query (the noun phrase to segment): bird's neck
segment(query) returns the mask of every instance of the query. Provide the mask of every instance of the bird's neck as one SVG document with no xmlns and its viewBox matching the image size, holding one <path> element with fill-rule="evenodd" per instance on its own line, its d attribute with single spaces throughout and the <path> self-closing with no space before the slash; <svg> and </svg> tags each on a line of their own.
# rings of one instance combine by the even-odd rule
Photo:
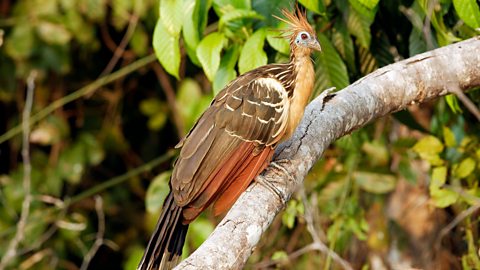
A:
<svg viewBox="0 0 480 270">
<path fill-rule="evenodd" d="M 290 106 L 290 111 L 289 120 L 286 137 L 290 137 L 298 125 L 303 115 L 304 110 L 307 104 L 313 89 L 314 83 L 314 69 L 313 64 L 310 58 L 310 52 L 302 53 L 294 54 L 290 62 L 293 66 L 296 74 L 295 81 L 295 85 L 291 99 Z"/>
</svg>

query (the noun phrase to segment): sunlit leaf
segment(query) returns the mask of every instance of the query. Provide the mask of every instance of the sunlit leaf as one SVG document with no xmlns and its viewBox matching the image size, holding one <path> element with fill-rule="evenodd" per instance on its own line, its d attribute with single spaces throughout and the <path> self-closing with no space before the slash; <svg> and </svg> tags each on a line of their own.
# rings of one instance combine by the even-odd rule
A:
<svg viewBox="0 0 480 270">
<path fill-rule="evenodd" d="M 360 70 L 362 75 L 366 75 L 372 72 L 378 68 L 377 60 L 375 58 L 368 49 L 365 48 L 360 46 L 359 49 L 358 47 L 359 52 Z"/>
<path fill-rule="evenodd" d="M 325 7 L 323 1 L 324 0 L 299 0 L 299 2 L 309 10 L 310 10 L 318 14 L 322 14 L 325 13 Z"/>
<path fill-rule="evenodd" d="M 267 64 L 268 59 L 266 54 L 263 50 L 264 43 L 265 37 L 265 29 L 260 29 L 253 34 L 247 41 L 241 51 L 238 63 L 239 71 L 242 74 L 257 67 Z"/>
<path fill-rule="evenodd" d="M 443 166 L 439 166 L 441 167 L 437 167 L 433 168 L 432 173 L 430 184 L 429 186 L 430 192 L 441 187 L 446 183 L 447 177 L 447 167 Z"/>
<path fill-rule="evenodd" d="M 219 67 L 220 63 L 220 54 L 223 47 L 224 37 L 222 33 L 214 32 L 205 37 L 200 43 L 197 48 L 196 53 L 197 51 L 197 56 L 200 62 L 207 77 L 210 81 L 214 81 L 216 73 Z"/>
<path fill-rule="evenodd" d="M 445 100 L 446 100 L 449 107 L 452 111 L 453 112 L 457 114 L 461 114 L 463 112 L 458 101 L 458 99 L 455 95 L 451 94 L 446 96 L 445 95 Z"/>
<path fill-rule="evenodd" d="M 153 179 L 148 188 L 145 199 L 146 208 L 148 212 L 153 213 L 158 213 L 160 210 L 170 190 L 168 183 L 171 173 L 169 170 L 168 172 L 164 172 L 158 175 Z"/>
<path fill-rule="evenodd" d="M 139 26 L 137 26 L 130 40 L 130 45 L 133 51 L 139 56 L 143 56 L 147 54 L 148 50 L 148 42 L 149 40 L 148 35 L 145 31 L 143 27 Z"/>
<path fill-rule="evenodd" d="M 160 20 L 163 24 L 166 29 L 170 34 L 172 36 L 178 36 L 181 30 L 183 22 L 183 18 L 185 10 L 184 7 L 184 0 L 160 0 Z"/>
<path fill-rule="evenodd" d="M 280 37 L 280 33 L 278 31 L 274 31 L 270 30 L 271 31 L 267 31 L 266 38 L 268 42 L 269 45 L 277 51 L 283 54 L 288 55 L 290 52 L 290 46 L 288 40 L 282 37 Z"/>
<path fill-rule="evenodd" d="M 179 78 L 180 56 L 179 40 L 179 36 L 170 34 L 164 26 L 160 19 L 158 20 L 154 30 L 153 39 L 153 46 L 157 57 L 160 62 L 166 71 L 170 74 L 174 76 L 178 79 Z"/>
<path fill-rule="evenodd" d="M 378 4 L 380 0 L 358 0 L 359 2 L 368 8 L 371 9 L 375 8 Z"/>
<path fill-rule="evenodd" d="M 461 161 L 454 171 L 454 175 L 459 178 L 465 178 L 469 176 L 474 170 L 476 166 L 476 162 L 473 158 L 469 157 Z"/>
<path fill-rule="evenodd" d="M 443 133 L 445 144 L 448 147 L 455 147 L 456 145 L 456 141 L 455 136 L 451 129 L 445 126 L 443 128 Z"/>
<path fill-rule="evenodd" d="M 480 28 L 480 11 L 478 1 L 474 0 L 453 0 L 454 7 L 459 17 L 469 26 L 475 29 Z"/>
<path fill-rule="evenodd" d="M 214 227 L 210 221 L 209 223 L 209 220 L 199 217 L 195 222 L 191 223 L 191 225 L 189 228 L 188 234 L 188 238 L 192 240 L 194 246 L 197 247 L 201 245 L 208 237 L 211 233 L 213 231 Z"/>
<path fill-rule="evenodd" d="M 360 187 L 365 190 L 369 192 L 379 194 L 383 194 L 391 191 L 395 188 L 396 184 L 396 177 L 392 175 L 368 172 L 361 172 L 359 171 L 354 173 L 355 180 Z"/>
<path fill-rule="evenodd" d="M 213 88 L 215 96 L 226 85 L 231 81 L 236 78 L 237 74 L 235 70 L 235 65 L 239 56 L 239 50 L 237 46 L 233 46 L 225 52 L 225 53 L 222 57 L 221 62 L 213 83 Z"/>
<path fill-rule="evenodd" d="M 459 197 L 458 193 L 452 190 L 446 189 L 436 189 L 431 192 L 431 196 L 433 203 L 436 207 L 443 208 L 447 207 L 453 204 L 457 201 Z"/>
<path fill-rule="evenodd" d="M 264 16 L 262 16 L 255 11 L 249 10 L 236 9 L 232 11 L 224 14 L 221 17 L 219 21 L 219 29 L 223 29 L 223 27 L 227 26 L 232 22 L 237 20 L 246 19 L 253 19 L 262 20 Z"/>
</svg>

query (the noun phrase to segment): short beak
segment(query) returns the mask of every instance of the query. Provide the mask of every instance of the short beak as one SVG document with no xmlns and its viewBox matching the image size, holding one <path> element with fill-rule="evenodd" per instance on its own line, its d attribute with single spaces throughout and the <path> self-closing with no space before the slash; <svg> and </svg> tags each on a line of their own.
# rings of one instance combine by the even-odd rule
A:
<svg viewBox="0 0 480 270">
<path fill-rule="evenodd" d="M 308 47 L 312 49 L 317 51 L 321 51 L 322 50 L 320 45 L 318 41 L 319 40 L 314 39 L 314 40 L 308 43 Z"/>
</svg>

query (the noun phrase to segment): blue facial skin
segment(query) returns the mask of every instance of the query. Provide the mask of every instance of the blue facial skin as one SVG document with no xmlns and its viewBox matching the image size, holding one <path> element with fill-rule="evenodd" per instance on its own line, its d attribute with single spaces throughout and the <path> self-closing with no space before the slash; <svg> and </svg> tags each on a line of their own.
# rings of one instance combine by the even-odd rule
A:
<svg viewBox="0 0 480 270">
<path fill-rule="evenodd" d="M 301 45 L 307 46 L 308 41 L 310 38 L 310 34 L 309 34 L 306 32 L 300 32 L 297 36 L 295 40 L 295 42 L 297 45 L 301 43 L 303 44 Z"/>
</svg>

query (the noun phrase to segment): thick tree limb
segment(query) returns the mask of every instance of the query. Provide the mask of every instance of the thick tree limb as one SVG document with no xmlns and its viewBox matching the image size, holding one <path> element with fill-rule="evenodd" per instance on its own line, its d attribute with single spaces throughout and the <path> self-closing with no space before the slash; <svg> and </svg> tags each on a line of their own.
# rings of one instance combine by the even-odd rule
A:
<svg viewBox="0 0 480 270">
<path fill-rule="evenodd" d="M 463 91 L 480 86 L 480 38 L 477 37 L 416 56 L 380 69 L 372 73 L 339 92 L 323 106 L 321 100 L 314 99 L 306 109 L 304 118 L 292 138 L 280 146 L 276 153 L 276 160 L 285 159 L 290 161 L 281 164 L 292 177 L 288 177 L 283 171 L 270 166 L 263 174 L 266 179 L 274 184 L 283 194 L 285 198 L 289 198 L 314 164 L 330 144 L 342 136 L 365 125 L 375 119 L 406 108 L 409 104 L 420 103 L 448 94 L 452 87 L 458 87 Z M 193 254 L 179 265 L 176 269 L 238 269 L 242 268 L 258 242 L 262 234 L 285 205 L 285 201 L 280 201 L 276 195 L 260 185 L 254 184 L 243 194 L 210 236 Z"/>
</svg>

